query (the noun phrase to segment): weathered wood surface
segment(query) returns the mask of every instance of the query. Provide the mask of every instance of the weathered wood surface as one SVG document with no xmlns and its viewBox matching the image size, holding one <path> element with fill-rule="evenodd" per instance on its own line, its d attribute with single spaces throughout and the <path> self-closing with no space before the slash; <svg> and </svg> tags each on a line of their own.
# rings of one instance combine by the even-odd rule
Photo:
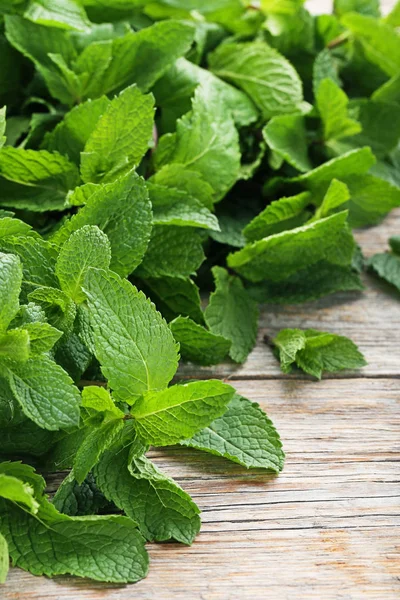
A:
<svg viewBox="0 0 400 600">
<path fill-rule="evenodd" d="M 316 302 L 292 307 L 269 307 L 263 314 L 259 343 L 246 364 L 236 370 L 229 364 L 215 369 L 220 376 L 228 375 L 240 393 L 259 403 L 270 415 L 280 432 L 287 456 L 285 469 L 279 477 L 259 472 L 250 472 L 226 461 L 187 449 L 154 450 L 151 457 L 168 474 L 174 477 L 191 494 L 202 509 L 203 530 L 191 548 L 176 544 L 150 545 L 151 569 L 147 579 L 133 586 L 107 586 L 74 578 L 62 577 L 49 581 L 14 568 L 0 594 L 2 600 L 59 600 L 198 599 L 205 600 L 285 598 L 308 599 L 356 599 L 397 600 L 400 596 L 400 311 L 400 297 L 388 287 L 367 276 L 367 290 L 361 294 L 342 294 Z M 265 333 L 271 335 L 286 326 L 314 327 L 348 335 L 361 346 L 370 363 L 364 370 L 317 382 L 297 376 L 282 376 L 269 348 L 261 342 Z M 365 255 L 386 250 L 388 236 L 400 233 L 400 210 L 396 210 L 381 226 L 356 233 Z"/>
</svg>

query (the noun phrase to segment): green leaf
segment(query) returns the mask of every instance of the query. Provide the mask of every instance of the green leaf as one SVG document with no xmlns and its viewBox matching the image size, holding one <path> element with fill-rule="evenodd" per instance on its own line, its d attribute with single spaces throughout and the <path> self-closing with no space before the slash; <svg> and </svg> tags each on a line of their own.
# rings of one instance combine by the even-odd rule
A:
<svg viewBox="0 0 400 600">
<path fill-rule="evenodd" d="M 150 180 L 147 184 L 149 195 L 153 210 L 153 223 L 157 225 L 171 225 L 202 228 L 204 229 L 219 230 L 218 219 L 203 204 L 200 200 L 187 195 L 187 192 L 153 183 Z"/>
<path fill-rule="evenodd" d="M 4 252 L 18 255 L 21 260 L 23 271 L 23 291 L 30 290 L 38 286 L 58 287 L 58 281 L 55 275 L 55 267 L 57 256 L 57 248 L 50 243 L 40 238 L 36 238 L 28 236 L 20 236 L 18 237 L 8 237 L 0 240 L 0 249 Z"/>
<path fill-rule="evenodd" d="M 348 106 L 349 100 L 346 94 L 335 82 L 330 79 L 323 79 L 319 85 L 316 97 L 317 107 L 322 119 L 324 136 L 325 141 L 335 140 L 354 135 L 361 131 L 361 126 L 359 122 L 353 119 L 348 116 Z"/>
<path fill-rule="evenodd" d="M 73 467 L 74 476 L 78 483 L 82 484 L 88 474 L 97 463 L 104 452 L 113 445 L 118 438 L 124 426 L 124 421 L 121 419 L 112 419 L 93 429 L 85 439 L 79 448 L 74 460 Z"/>
<path fill-rule="evenodd" d="M 338 208 L 341 207 L 349 201 L 350 197 L 350 192 L 348 186 L 342 182 L 336 179 L 333 179 L 325 195 L 321 204 L 318 208 L 315 214 L 315 219 L 323 218 L 328 216 Z"/>
<path fill-rule="evenodd" d="M 6 238 L 12 236 L 26 236 L 39 237 L 37 233 L 33 231 L 31 226 L 18 219 L 14 217 L 9 216 L 5 216 L 0 219 L 0 238 Z"/>
<path fill-rule="evenodd" d="M 311 200 L 311 195 L 307 192 L 302 193 L 291 197 L 285 197 L 271 203 L 263 211 L 247 224 L 243 231 L 245 237 L 247 241 L 254 241 L 303 225 L 308 219 L 310 214 L 306 209 Z"/>
<path fill-rule="evenodd" d="M 62 368 L 53 361 L 45 356 L 33 357 L 24 363 L 11 362 L 7 363 L 7 373 L 11 388 L 22 408 L 25 415 L 41 427 L 51 431 L 70 428 L 79 424 L 79 413 L 80 395 L 78 389 L 72 385 L 72 380 Z"/>
<path fill-rule="evenodd" d="M 97 386 L 86 386 L 82 391 L 82 407 L 91 409 L 100 412 L 111 413 L 114 418 L 122 418 L 124 414 L 115 404 L 109 392 L 105 388 Z"/>
<path fill-rule="evenodd" d="M 133 407 L 132 412 L 135 419 L 135 426 L 140 438 L 149 444 L 160 446 L 172 445 L 191 436 L 210 424 L 214 419 L 222 415 L 233 395 L 234 391 L 232 387 L 217 380 L 207 380 L 176 385 L 162 391 L 154 392 L 149 392 L 140 398 Z"/>
<path fill-rule="evenodd" d="M 88 268 L 92 267 L 108 269 L 111 259 L 111 249 L 109 241 L 106 235 L 96 226 L 91 226 L 87 225 L 72 233 L 70 237 L 62 247 L 56 263 L 56 274 L 59 280 L 61 288 L 75 303 L 79 304 L 85 301 L 86 297 L 81 288 Z"/>
<path fill-rule="evenodd" d="M 302 84 L 298 74 L 290 63 L 277 51 L 261 41 L 246 43 L 229 43 L 221 44 L 215 52 L 208 57 L 211 70 L 218 76 L 229 81 L 245 91 L 261 111 L 265 119 L 278 115 L 290 113 L 296 111 L 303 99 Z"/>
<path fill-rule="evenodd" d="M 258 112 L 251 100 L 246 94 L 220 79 L 208 71 L 181 57 L 156 84 L 153 90 L 157 105 L 162 108 L 162 122 L 166 131 L 175 130 L 175 121 L 191 109 L 191 99 L 197 86 L 209 87 L 218 94 L 225 106 L 227 111 L 231 112 L 234 120 L 238 127 L 248 126 L 258 119 Z"/>
<path fill-rule="evenodd" d="M 74 0 L 30 0 L 27 8 L 24 13 L 24 18 L 39 24 L 64 29 L 80 31 L 88 31 L 90 27 L 90 23 L 82 6 Z"/>
<path fill-rule="evenodd" d="M 393 236 L 389 239 L 389 243 L 391 248 L 395 254 L 400 254 L 400 236 Z"/>
<path fill-rule="evenodd" d="M 187 316 L 199 323 L 204 323 L 204 318 L 200 299 L 199 290 L 195 283 L 189 278 L 171 277 L 164 277 L 162 278 L 150 278 L 145 280 L 146 287 L 150 290 L 151 296 L 162 314 L 168 320 L 172 319 L 180 315 Z"/>
<path fill-rule="evenodd" d="M 144 540 L 134 523 L 128 518 L 120 516 L 82 517 L 70 517 L 58 513 L 54 507 L 46 502 L 43 507 L 38 519 L 10 503 L 2 501 L 0 505 L 0 529 L 7 541 L 13 565 L 28 570 L 33 574 L 51 576 L 69 574 L 101 581 L 120 583 L 134 582 L 146 576 L 148 568 L 148 557 L 144 545 Z"/>
<path fill-rule="evenodd" d="M 380 103 L 395 104 L 400 105 L 400 73 L 398 73 L 375 90 L 371 97 L 372 101 Z"/>
<path fill-rule="evenodd" d="M 379 18 L 380 16 L 379 0 L 334 0 L 334 11 L 339 17 L 346 13 L 356 12 L 364 15 L 368 15 L 374 17 Z"/>
<path fill-rule="evenodd" d="M 19 362 L 24 362 L 28 360 L 30 353 L 30 340 L 28 332 L 23 330 L 10 330 L 0 336 L 0 360 L 8 359 Z"/>
<path fill-rule="evenodd" d="M 151 205 L 144 180 L 132 171 L 116 181 L 101 187 L 88 198 L 85 206 L 59 229 L 53 238 L 54 243 L 63 244 L 72 233 L 87 225 L 97 225 L 108 237 L 111 247 L 111 259 L 110 268 L 122 276 L 127 276 L 140 264 L 149 242 L 152 218 Z"/>
<path fill-rule="evenodd" d="M 219 456 L 226 458 L 247 468 L 263 468 L 277 472 L 282 471 L 284 460 L 284 454 L 279 436 L 273 424 L 257 403 L 253 403 L 236 394 L 231 401 L 225 414 L 214 421 L 207 427 L 196 434 L 188 440 L 184 440 L 181 444 Z"/>
<path fill-rule="evenodd" d="M 16 256 L 9 254 L 0 253 L 0 330 L 5 331 L 10 323 L 19 311 L 19 298 L 22 280 L 22 269 L 20 259 Z"/>
<path fill-rule="evenodd" d="M 29 300 L 34 301 L 42 307 L 45 312 L 47 318 L 52 326 L 68 334 L 72 332 L 74 322 L 76 315 L 76 305 L 65 293 L 58 289 L 44 286 L 36 289 L 28 295 Z"/>
<path fill-rule="evenodd" d="M 31 513 L 37 513 L 39 505 L 34 496 L 34 491 L 31 485 L 23 482 L 18 478 L 0 472 L 0 497 L 9 500 L 18 504 L 23 504 Z"/>
<path fill-rule="evenodd" d="M 282 115 L 273 117 L 264 128 L 262 132 L 265 140 L 270 148 L 293 167 L 302 172 L 309 171 L 312 167 L 308 154 L 305 124 L 304 119 L 301 115 Z"/>
<path fill-rule="evenodd" d="M 113 508 L 96 485 L 93 477 L 90 473 L 85 480 L 80 486 L 76 481 L 72 470 L 58 488 L 56 493 L 53 498 L 53 504 L 59 512 L 72 516 L 79 516 L 96 514 L 100 511 L 105 509 L 107 510 Z"/>
<path fill-rule="evenodd" d="M 78 165 L 80 164 L 80 154 L 84 149 L 86 143 L 96 126 L 100 118 L 104 113 L 111 102 L 104 95 L 96 100 L 88 100 L 76 106 L 64 116 L 63 120 L 56 126 L 54 130 L 46 135 L 44 141 L 43 146 L 48 150 L 52 152 L 57 152 L 67 157 L 73 162 Z"/>
<path fill-rule="evenodd" d="M 129 449 L 107 451 L 95 469 L 96 482 L 107 498 L 112 501 L 130 517 L 137 522 L 142 533 L 148 540 L 163 541 L 173 539 L 186 544 L 191 544 L 199 531 L 200 527 L 199 509 L 189 496 L 170 478 L 163 475 L 151 461 L 144 456 L 129 460 Z"/>
<path fill-rule="evenodd" d="M 282 371 L 289 374 L 294 363 L 304 371 L 320 379 L 323 371 L 334 372 L 346 369 L 359 369 L 367 364 L 363 356 L 353 342 L 346 337 L 310 329 L 306 330 L 290 329 L 285 329 L 280 331 L 273 341 L 279 352 Z"/>
<path fill-rule="evenodd" d="M 337 265 L 345 266 L 350 264 L 354 249 L 354 240 L 347 224 L 347 210 L 292 230 L 273 235 L 250 244 L 241 250 L 228 256 L 227 262 L 229 267 L 234 268 L 237 272 L 253 282 L 257 282 L 267 279 L 274 281 L 282 281 L 301 269 L 311 266 L 323 259 Z"/>
<path fill-rule="evenodd" d="M 221 267 L 214 267 L 212 271 L 215 282 L 215 290 L 210 296 L 210 300 L 204 314 L 206 322 L 210 328 L 211 332 L 231 341 L 231 346 L 229 352 L 230 357 L 236 362 L 243 363 L 255 345 L 259 312 L 256 303 L 250 298 L 241 281 L 238 277 L 230 275 L 227 270 Z"/>
<path fill-rule="evenodd" d="M 150 242 L 143 261 L 135 273 L 144 279 L 169 277 L 174 278 L 184 278 L 193 275 L 204 261 L 205 257 L 202 245 L 203 238 L 199 232 L 190 227 L 183 227 L 171 225 L 165 226 L 158 225 L 153 227 Z"/>
<path fill-rule="evenodd" d="M 224 360 L 227 356 L 231 346 L 231 341 L 221 336 L 213 333 L 189 318 L 180 316 L 175 319 L 170 323 L 170 327 L 176 341 L 179 343 L 181 355 L 183 359 L 206 366 L 216 364 Z"/>
<path fill-rule="evenodd" d="M 227 113 L 224 103 L 214 91 L 200 86 L 195 91 L 192 103 L 192 111 L 183 117 L 177 122 L 175 143 L 168 161 L 169 163 L 182 165 L 182 169 L 188 169 L 199 173 L 211 186 L 214 190 L 216 201 L 221 199 L 237 180 L 240 169 L 240 154 L 238 134 L 232 119 Z"/>
<path fill-rule="evenodd" d="M 55 328 L 48 323 L 33 322 L 24 324 L 22 331 L 26 331 L 29 336 L 30 350 L 31 355 L 39 355 L 51 350 L 56 343 L 62 336 L 63 332 Z"/>
<path fill-rule="evenodd" d="M 171 188 L 177 189 L 198 200 L 207 208 L 211 210 L 213 207 L 213 189 L 210 185 L 199 172 L 188 169 L 183 170 L 180 164 L 171 164 L 163 167 L 151 177 L 151 181 L 157 184 Z"/>
<path fill-rule="evenodd" d="M 361 42 L 367 59 L 372 63 L 376 65 L 389 76 L 393 76 L 397 74 L 399 70 L 400 58 L 400 38 L 395 30 L 384 22 L 371 17 L 352 12 L 344 14 L 341 20 L 344 26 L 350 30 Z"/>
<path fill-rule="evenodd" d="M 102 366 L 102 371 L 107 379 L 116 399 L 133 404 L 143 394 L 151 390 L 163 389 L 169 383 L 176 371 L 178 362 L 177 346 L 166 323 L 145 296 L 127 281 L 110 272 L 89 268 L 84 289 L 88 297 L 90 320 L 93 330 L 96 356 Z"/>
<path fill-rule="evenodd" d="M 79 174 L 75 165 L 66 158 L 56 153 L 51 153 L 45 150 L 29 150 L 8 146 L 0 149 L 0 174 L 2 178 L 0 200 L 0 205 L 41 212 L 49 210 L 63 210 L 66 195 L 69 191 L 79 184 Z"/>
<path fill-rule="evenodd" d="M 390 253 L 382 253 L 380 254 L 376 254 L 370 258 L 367 264 L 370 270 L 383 279 L 392 285 L 400 292 L 400 256 Z"/>
<path fill-rule="evenodd" d="M 338 68 L 334 57 L 331 51 L 327 47 L 316 56 L 313 66 L 313 89 L 314 97 L 316 97 L 321 83 L 324 79 L 330 79 L 337 85 L 340 87 L 340 80 L 338 74 Z"/>
<path fill-rule="evenodd" d="M 8 546 L 6 541 L 4 537 L 0 533 L 0 584 L 4 584 L 6 580 L 9 568 L 9 559 Z"/>
<path fill-rule="evenodd" d="M 367 174 L 347 178 L 346 183 L 350 191 L 349 214 L 349 221 L 352 227 L 362 227 L 379 223 L 387 213 L 396 207 L 400 206 L 400 188 L 390 183 L 372 175 Z M 376 201 L 379 197 L 379 202 Z"/>
<path fill-rule="evenodd" d="M 132 167 L 138 165 L 149 147 L 152 137 L 154 118 L 154 98 L 150 95 L 143 95 L 138 87 L 134 85 L 126 89 L 108 105 L 104 113 L 99 119 L 88 139 L 81 155 L 81 169 L 82 179 L 86 182 L 92 182 L 111 181 L 130 171 Z"/>
</svg>

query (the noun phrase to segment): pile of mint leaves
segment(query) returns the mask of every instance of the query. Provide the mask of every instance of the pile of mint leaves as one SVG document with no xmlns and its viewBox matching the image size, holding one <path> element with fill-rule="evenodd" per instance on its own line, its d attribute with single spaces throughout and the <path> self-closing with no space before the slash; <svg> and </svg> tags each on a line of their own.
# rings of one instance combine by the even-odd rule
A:
<svg viewBox="0 0 400 600">
<path fill-rule="evenodd" d="M 209 366 L 227 359 L 242 364 L 256 342 L 259 303 L 293 304 L 313 300 L 338 291 L 362 291 L 363 258 L 351 229 L 378 224 L 400 201 L 400 3 L 384 18 L 376 0 L 335 0 L 333 14 L 312 16 L 299 0 L 158 0 L 0 0 L 0 269 L 0 495 L 0 581 L 5 582 L 9 562 L 38 575 L 70 574 L 116 583 L 138 581 L 148 571 L 147 541 L 192 543 L 200 528 L 199 509 L 189 495 L 145 456 L 150 448 L 179 444 L 223 457 L 245 467 L 281 471 L 285 459 L 278 433 L 261 407 L 236 394 L 232 386 L 219 380 L 179 380 L 178 360 Z M 365 361 L 352 342 L 327 332 L 284 330 L 274 340 L 285 373 L 295 365 L 318 378 L 323 371 L 362 367 Z M 371 260 L 368 267 L 400 286 L 397 238 L 392 253 Z M 59 471 L 68 473 L 51 500 L 46 496 L 44 474 Z"/>
</svg>

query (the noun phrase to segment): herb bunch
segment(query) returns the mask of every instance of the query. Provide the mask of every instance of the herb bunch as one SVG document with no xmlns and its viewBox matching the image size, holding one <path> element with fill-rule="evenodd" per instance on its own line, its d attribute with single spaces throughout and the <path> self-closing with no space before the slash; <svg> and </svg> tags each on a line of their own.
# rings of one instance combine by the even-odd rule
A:
<svg viewBox="0 0 400 600">
<path fill-rule="evenodd" d="M 219 380 L 175 381 L 179 359 L 210 366 L 226 359 L 242 364 L 254 346 L 257 337 L 258 303 L 298 303 L 336 292 L 362 290 L 363 258 L 353 239 L 352 228 L 374 225 L 400 203 L 400 3 L 383 19 L 377 0 L 336 0 L 333 14 L 313 17 L 299 0 L 264 0 L 253 4 L 240 0 L 56 0 L 0 0 L 0 257 L 0 483 L 0 582 L 5 580 L 9 562 L 37 574 L 54 575 L 66 573 L 111 582 L 134 582 L 146 576 L 148 565 L 145 540 L 192 542 L 200 528 L 199 509 L 186 492 L 145 456 L 150 446 L 184 445 L 231 460 L 245 467 L 281 471 L 285 459 L 278 433 L 261 407 L 236 394 L 232 386 Z M 285 373 L 294 365 L 320 379 L 322 372 L 361 367 L 366 361 L 350 340 L 325 332 L 282 330 L 273 342 Z M 370 267 L 399 287 L 397 245 L 392 241 L 393 254 L 371 260 Z M 42 472 L 71 470 L 50 502 L 45 493 L 45 481 L 33 467 Z"/>
</svg>

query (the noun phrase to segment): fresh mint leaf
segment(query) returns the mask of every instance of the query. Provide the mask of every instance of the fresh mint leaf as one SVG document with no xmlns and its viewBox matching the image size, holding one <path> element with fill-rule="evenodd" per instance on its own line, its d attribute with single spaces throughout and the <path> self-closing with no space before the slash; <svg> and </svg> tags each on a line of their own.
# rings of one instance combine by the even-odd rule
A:
<svg viewBox="0 0 400 600">
<path fill-rule="evenodd" d="M 207 427 L 196 434 L 188 440 L 184 440 L 181 444 L 219 456 L 226 458 L 247 468 L 263 468 L 277 472 L 281 471 L 284 463 L 284 454 L 279 436 L 271 421 L 258 405 L 236 394 L 231 401 L 225 414 L 214 421 Z"/>
<path fill-rule="evenodd" d="M 113 505 L 110 504 L 96 485 L 94 477 L 90 474 L 80 486 L 76 481 L 72 470 L 59 486 L 52 502 L 58 511 L 69 516 L 80 516 L 97 514 L 100 511 L 111 511 Z"/>
<path fill-rule="evenodd" d="M 34 496 L 34 489 L 27 483 L 22 482 L 21 480 L 13 476 L 0 472 L 0 497 L 9 500 L 18 504 L 23 504 L 31 513 L 37 513 L 39 505 Z"/>
<path fill-rule="evenodd" d="M 150 292 L 151 297 L 160 311 L 167 320 L 171 320 L 180 315 L 188 316 L 194 321 L 201 324 L 205 321 L 202 310 L 199 289 L 193 281 L 188 277 L 163 277 L 161 278 L 149 278 L 145 280 L 146 287 Z"/>
<path fill-rule="evenodd" d="M 5 331 L 10 323 L 19 311 L 19 298 L 22 280 L 22 268 L 21 263 L 18 257 L 14 255 L 0 253 L 0 330 Z"/>
<path fill-rule="evenodd" d="M 42 322 L 33 322 L 24 324 L 22 331 L 25 331 L 29 337 L 29 350 L 31 355 L 39 355 L 50 351 L 56 343 L 62 336 L 63 332 L 55 328 L 48 323 Z"/>
<path fill-rule="evenodd" d="M 115 404 L 109 392 L 104 387 L 94 386 L 86 386 L 82 391 L 82 407 L 94 410 L 97 412 L 111 413 L 114 418 L 122 418 L 124 414 Z"/>
<path fill-rule="evenodd" d="M 400 256 L 398 252 L 399 247 L 398 246 L 397 238 L 392 238 L 391 243 L 394 252 L 389 252 L 376 254 L 368 260 L 367 265 L 370 271 L 386 281 L 400 291 Z"/>
<path fill-rule="evenodd" d="M 308 157 L 306 131 L 304 123 L 304 117 L 300 115 L 282 115 L 273 117 L 263 129 L 263 136 L 267 144 L 271 150 L 299 171 L 304 172 L 309 171 L 312 167 L 311 163 Z"/>
<path fill-rule="evenodd" d="M 338 208 L 344 209 L 343 205 L 347 203 L 350 199 L 350 192 L 348 186 L 342 182 L 336 179 L 333 179 L 322 201 L 315 214 L 316 219 L 327 217 Z"/>
<path fill-rule="evenodd" d="M 175 339 L 179 343 L 181 356 L 185 360 L 186 360 L 206 366 L 216 364 L 220 362 L 226 358 L 231 347 L 231 341 L 206 329 L 206 328 L 187 317 L 180 316 L 170 322 L 170 327 Z"/>
<path fill-rule="evenodd" d="M 95 469 L 95 476 L 97 484 L 108 499 L 113 502 L 138 524 L 143 535 L 149 540 L 162 541 L 173 539 L 186 544 L 192 543 L 200 528 L 199 509 L 189 496 L 171 479 L 162 474 L 152 462 L 144 456 L 134 458 L 129 461 L 129 447 L 116 450 L 110 450 L 105 453 Z"/>
<path fill-rule="evenodd" d="M 137 86 L 131 86 L 122 91 L 107 107 L 89 136 L 81 155 L 81 172 L 83 181 L 96 183 L 112 181 L 129 171 L 140 162 L 149 147 L 152 136 L 154 117 L 154 98 L 150 95 L 143 95 Z"/>
<path fill-rule="evenodd" d="M 234 391 L 232 387 L 217 380 L 208 380 L 175 385 L 162 391 L 150 391 L 137 400 L 132 409 L 136 429 L 139 435 L 146 443 L 157 446 L 172 445 L 191 436 L 195 433 L 208 425 L 216 418 L 224 413 L 227 406 L 233 395 Z"/>
<path fill-rule="evenodd" d="M 328 78 L 321 81 L 318 87 L 316 98 L 317 106 L 322 120 L 324 140 L 327 142 L 355 135 L 361 132 L 362 127 L 360 123 L 354 119 L 350 118 L 348 108 L 349 99 L 345 93 L 335 82 Z"/>
<path fill-rule="evenodd" d="M 294 68 L 281 54 L 264 42 L 259 41 L 248 43 L 227 43 L 220 45 L 216 51 L 209 57 L 210 68 L 216 75 L 234 84 L 244 90 L 261 111 L 265 119 L 278 115 L 290 113 L 296 111 L 303 100 L 302 84 L 300 78 Z"/>
<path fill-rule="evenodd" d="M 76 306 L 69 296 L 59 289 L 55 288 L 42 286 L 37 288 L 29 294 L 29 300 L 34 301 L 45 310 L 46 317 L 52 326 L 60 330 L 65 333 L 70 334 L 72 331 L 76 315 Z"/>
<path fill-rule="evenodd" d="M 78 304 L 85 301 L 86 297 L 81 288 L 83 284 L 86 273 L 89 267 L 108 269 L 111 259 L 111 248 L 107 236 L 96 226 L 91 226 L 87 225 L 73 232 L 61 249 L 57 261 L 55 269 L 61 288 L 74 302 Z"/>
<path fill-rule="evenodd" d="M 307 373 L 320 380 L 324 371 L 335 372 L 347 369 L 359 369 L 367 364 L 363 356 L 353 342 L 346 337 L 315 330 L 284 329 L 274 338 L 273 342 L 278 351 L 283 373 L 290 373 L 294 364 Z"/>
<path fill-rule="evenodd" d="M 185 192 L 190 196 L 198 200 L 207 208 L 212 210 L 213 206 L 213 189 L 210 184 L 206 181 L 200 173 L 196 171 L 188 169 L 183 170 L 180 165 L 171 164 L 163 167 L 152 176 L 151 181 L 156 184 L 179 190 Z"/>
<path fill-rule="evenodd" d="M 227 270 L 220 267 L 214 267 L 212 271 L 215 282 L 215 290 L 210 296 L 209 303 L 205 310 L 205 319 L 212 332 L 232 342 L 229 352 L 230 357 L 236 362 L 244 362 L 254 346 L 256 341 L 258 318 L 259 313 L 256 303 L 251 299 L 239 278 L 229 274 Z"/>
<path fill-rule="evenodd" d="M 0 534 L 0 584 L 4 584 L 6 580 L 9 568 L 9 558 L 8 547 L 7 542 L 3 535 Z"/>
<path fill-rule="evenodd" d="M 313 222 L 289 231 L 285 231 L 254 242 L 246 246 L 241 250 L 229 255 L 227 261 L 229 266 L 254 283 L 267 279 L 274 281 L 281 281 L 289 277 L 298 271 L 317 263 L 322 259 L 336 265 L 345 266 L 350 264 L 354 249 L 354 240 L 347 223 L 347 210 L 329 217 Z"/>
<path fill-rule="evenodd" d="M 0 336 L 0 360 L 8 359 L 19 362 L 24 362 L 28 360 L 30 353 L 30 340 L 28 332 L 25 330 L 10 330 Z"/>
<path fill-rule="evenodd" d="M 79 2 L 74 0 L 30 0 L 23 16 L 33 22 L 38 24 L 70 30 L 81 31 L 87 31 L 90 27 L 90 23 L 83 8 Z"/>
<path fill-rule="evenodd" d="M 304 224 L 308 219 L 310 214 L 306 209 L 311 201 L 311 194 L 304 192 L 298 195 L 274 201 L 269 205 L 244 227 L 243 233 L 247 241 L 254 241 L 288 230 L 293 229 Z"/>
<path fill-rule="evenodd" d="M 102 366 L 102 370 L 117 400 L 134 404 L 144 394 L 152 390 L 160 390 L 167 386 L 176 371 L 178 363 L 178 355 L 177 346 L 166 323 L 145 296 L 126 280 L 120 279 L 116 274 L 97 269 L 89 269 L 83 289 L 87 295 L 91 326 L 93 330 L 96 356 Z"/>
</svg>

